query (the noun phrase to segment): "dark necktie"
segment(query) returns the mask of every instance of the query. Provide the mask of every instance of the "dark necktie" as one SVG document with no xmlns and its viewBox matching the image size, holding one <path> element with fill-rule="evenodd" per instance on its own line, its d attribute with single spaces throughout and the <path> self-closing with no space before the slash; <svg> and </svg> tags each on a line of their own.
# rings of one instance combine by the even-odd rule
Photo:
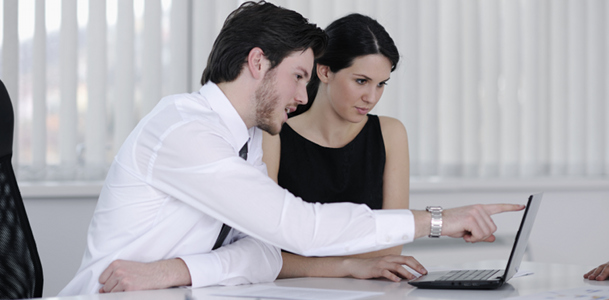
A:
<svg viewBox="0 0 609 300">
<path fill-rule="evenodd" d="M 212 249 L 213 250 L 215 250 L 221 246 L 226 238 L 231 228 L 231 227 L 225 224 L 223 224 L 223 225 L 220 232 L 218 237 Z M 239 152 L 239 155 L 242 159 L 247 160 L 248 149 L 247 142 L 246 142 Z"/>
<path fill-rule="evenodd" d="M 247 161 L 248 149 L 247 142 L 246 142 L 239 152 L 239 156 L 243 159 Z"/>
</svg>

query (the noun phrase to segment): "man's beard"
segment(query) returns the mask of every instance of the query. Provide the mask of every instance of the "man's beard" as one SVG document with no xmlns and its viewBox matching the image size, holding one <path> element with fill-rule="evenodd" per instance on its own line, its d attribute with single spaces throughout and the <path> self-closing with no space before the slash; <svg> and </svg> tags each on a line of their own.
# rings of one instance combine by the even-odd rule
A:
<svg viewBox="0 0 609 300">
<path fill-rule="evenodd" d="M 277 104 L 279 101 L 279 97 L 277 94 L 275 88 L 276 70 L 272 69 L 266 73 L 261 84 L 255 92 L 256 110 L 256 126 L 272 135 L 278 134 L 281 129 L 281 123 L 279 128 L 273 128 L 272 118 L 274 110 L 276 110 Z"/>
</svg>

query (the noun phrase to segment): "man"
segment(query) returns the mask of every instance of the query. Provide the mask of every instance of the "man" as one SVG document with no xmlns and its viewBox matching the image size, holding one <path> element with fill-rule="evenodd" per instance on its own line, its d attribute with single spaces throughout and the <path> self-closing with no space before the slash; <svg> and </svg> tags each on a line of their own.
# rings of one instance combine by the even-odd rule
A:
<svg viewBox="0 0 609 300">
<path fill-rule="evenodd" d="M 313 67 L 314 57 L 322 52 L 327 40 L 324 32 L 295 12 L 262 2 L 247 2 L 229 15 L 215 42 L 202 78 L 203 86 L 198 93 L 167 96 L 140 122 L 125 142 L 111 166 L 89 229 L 87 248 L 77 275 L 60 294 L 65 295 L 185 286 L 197 287 L 220 284 L 224 285 L 273 281 L 282 267 L 280 248 L 303 255 L 342 255 L 382 249 L 406 243 L 430 233 L 431 217 L 428 212 L 401 210 L 372 211 L 367 206 L 344 203 L 325 205 L 306 203 L 275 184 L 266 174 L 266 169 L 261 160 L 261 129 L 273 134 L 278 133 L 289 112 L 307 101 L 306 85 Z M 500 212 L 523 209 L 520 205 L 481 205 L 444 211 L 442 234 L 473 241 L 493 241 L 496 228 L 489 215 Z M 224 223 L 234 228 L 223 242 L 218 237 Z M 213 250 L 217 240 L 223 246 Z"/>
</svg>

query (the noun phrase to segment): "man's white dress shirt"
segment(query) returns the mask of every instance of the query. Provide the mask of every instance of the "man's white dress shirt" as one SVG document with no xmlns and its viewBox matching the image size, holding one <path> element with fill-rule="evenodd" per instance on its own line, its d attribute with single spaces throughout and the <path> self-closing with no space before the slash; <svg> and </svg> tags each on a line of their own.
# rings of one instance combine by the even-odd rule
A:
<svg viewBox="0 0 609 300">
<path fill-rule="evenodd" d="M 109 171 L 88 231 L 87 247 L 80 268 L 74 278 L 59 295 L 91 294 L 100 290 L 99 277 L 112 261 L 118 259 L 148 262 L 178 257 L 184 260 L 190 272 L 193 287 L 213 285 L 229 285 L 270 281 L 276 278 L 282 266 L 280 248 L 306 256 L 342 255 L 367 252 L 411 242 L 414 236 L 414 218 L 409 210 L 371 210 L 367 206 L 348 203 L 324 204 L 304 202 L 279 186 L 267 176 L 262 157 L 262 132 L 257 128 L 247 129 L 245 124 L 227 98 L 215 84 L 207 83 L 197 93 L 173 95 L 163 98 L 150 114 L 141 120 L 120 149 Z M 211 251 L 223 222 L 233 228 L 222 247 Z M 238 152 L 247 141 L 249 150 L 247 162 L 238 156 Z"/>
</svg>

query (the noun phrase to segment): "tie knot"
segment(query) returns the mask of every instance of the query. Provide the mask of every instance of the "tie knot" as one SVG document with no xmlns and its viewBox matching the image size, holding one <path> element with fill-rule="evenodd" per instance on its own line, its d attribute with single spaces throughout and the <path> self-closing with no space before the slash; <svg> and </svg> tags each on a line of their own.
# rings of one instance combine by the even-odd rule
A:
<svg viewBox="0 0 609 300">
<path fill-rule="evenodd" d="M 246 142 L 239 152 L 239 155 L 242 159 L 247 160 L 248 149 L 247 142 Z"/>
</svg>

